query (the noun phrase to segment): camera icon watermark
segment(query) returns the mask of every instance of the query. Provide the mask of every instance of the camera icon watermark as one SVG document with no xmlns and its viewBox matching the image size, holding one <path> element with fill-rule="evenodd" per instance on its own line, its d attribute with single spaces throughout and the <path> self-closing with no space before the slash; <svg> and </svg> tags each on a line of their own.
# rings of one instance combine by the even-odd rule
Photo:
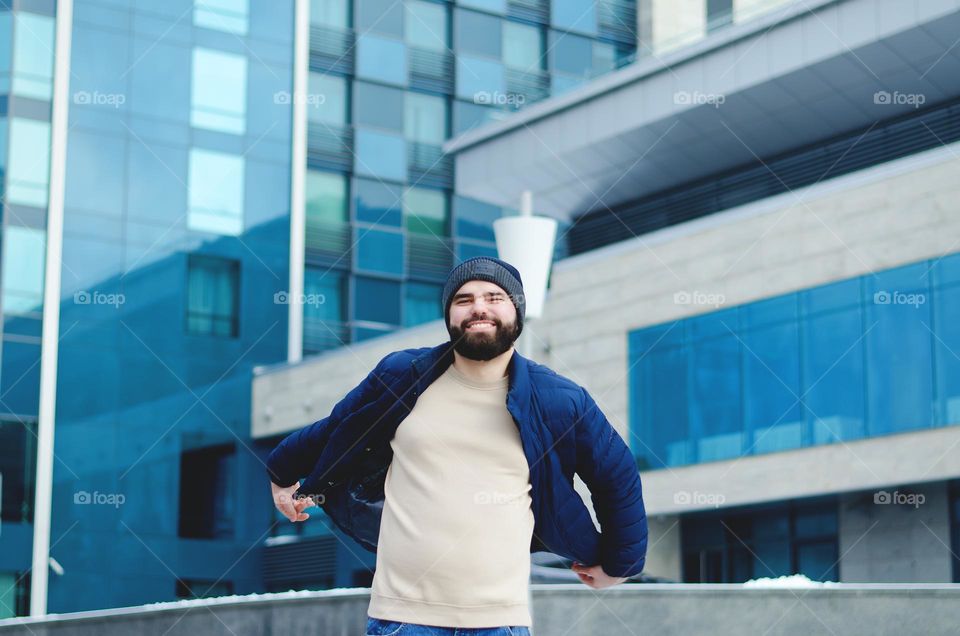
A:
<svg viewBox="0 0 960 636">
<path fill-rule="evenodd" d="M 718 293 L 709 293 L 696 290 L 692 291 L 681 290 L 673 294 L 673 303 L 679 305 L 699 305 L 710 306 L 717 308 L 725 303 L 725 295 Z"/>
<path fill-rule="evenodd" d="M 91 493 L 84 490 L 74 492 L 73 498 L 74 504 L 81 505 L 110 505 L 118 508 L 125 503 L 125 495 L 122 493 L 102 493 L 98 491 Z"/>
<path fill-rule="evenodd" d="M 705 93 L 698 90 L 692 91 L 677 91 L 674 95 L 674 103 L 677 105 L 710 105 L 718 108 L 725 103 L 726 99 L 725 95 L 720 93 Z"/>
<path fill-rule="evenodd" d="M 76 305 L 110 305 L 119 308 L 119 306 L 125 304 L 125 295 L 122 293 L 106 293 L 95 290 L 91 291 L 85 290 L 81 290 L 74 293 L 73 300 Z"/>
<path fill-rule="evenodd" d="M 925 503 L 925 496 L 921 493 L 904 493 L 897 491 L 889 492 L 881 490 L 874 493 L 874 503 L 880 505 L 891 505 L 891 504 L 912 506 L 916 509 Z"/>
<path fill-rule="evenodd" d="M 303 103 L 314 108 L 317 108 L 325 103 L 326 99 L 326 95 L 321 93 L 309 93 L 282 91 L 278 91 L 273 94 L 273 103 L 280 105 L 286 105 Z"/>
<path fill-rule="evenodd" d="M 926 295 L 922 293 L 907 293 L 896 291 L 890 291 L 883 290 L 875 292 L 873 299 L 875 305 L 909 305 L 918 308 L 926 303 Z"/>
<path fill-rule="evenodd" d="M 274 292 L 273 299 L 274 304 L 287 304 L 300 305 L 319 306 L 325 303 L 325 295 L 313 293 L 307 294 L 298 294 L 292 295 L 287 291 L 282 291 Z"/>
<path fill-rule="evenodd" d="M 118 108 L 125 103 L 126 99 L 125 95 L 121 93 L 102 93 L 98 91 L 76 91 L 72 97 L 74 103 L 80 105 L 103 105 Z"/>
<path fill-rule="evenodd" d="M 898 91 L 891 92 L 885 91 L 879 91 L 874 94 L 874 104 L 879 105 L 907 105 L 912 106 L 916 109 L 925 104 L 926 100 L 926 96 L 921 93 L 902 93 Z"/>
<path fill-rule="evenodd" d="M 513 108 L 518 108 L 526 103 L 526 96 L 519 93 L 506 93 L 498 91 L 479 91 L 473 95 L 473 100 L 474 104 L 487 105 L 509 106 Z"/>
<path fill-rule="evenodd" d="M 673 500 L 675 505 L 711 506 L 718 508 L 725 503 L 725 496 L 720 493 L 705 493 L 697 491 L 690 491 L 682 490 L 674 493 Z"/>
</svg>

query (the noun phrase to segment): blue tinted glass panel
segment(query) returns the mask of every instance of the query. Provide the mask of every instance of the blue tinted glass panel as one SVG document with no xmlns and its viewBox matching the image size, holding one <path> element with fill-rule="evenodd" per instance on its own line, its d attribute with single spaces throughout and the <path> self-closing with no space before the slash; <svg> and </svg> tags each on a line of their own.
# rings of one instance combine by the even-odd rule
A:
<svg viewBox="0 0 960 636">
<path fill-rule="evenodd" d="M 404 121 L 404 134 L 407 139 L 426 144 L 441 146 L 447 137 L 447 112 L 446 99 L 443 97 L 412 92 L 407 92 L 405 96 Z"/>
<path fill-rule="evenodd" d="M 188 228 L 195 230 L 230 235 L 240 234 L 243 230 L 244 173 L 245 169 L 243 157 L 229 154 L 194 148 L 190 150 L 188 209 Z"/>
<path fill-rule="evenodd" d="M 371 31 L 401 37 L 403 32 L 403 3 L 392 0 L 355 0 L 354 11 L 357 33 Z"/>
<path fill-rule="evenodd" d="M 343 77 L 326 73 L 310 72 L 308 79 L 308 87 L 309 97 L 306 108 L 308 120 L 311 124 L 317 124 L 322 131 L 324 124 L 328 126 L 342 126 L 348 123 L 348 80 Z"/>
<path fill-rule="evenodd" d="M 367 271 L 389 274 L 402 275 L 404 270 L 403 248 L 404 244 L 402 233 L 376 230 L 360 227 L 356 227 L 357 260 L 358 268 Z"/>
<path fill-rule="evenodd" d="M 740 356 L 740 346 L 736 336 L 728 335 L 696 342 L 691 345 L 690 400 L 690 430 L 696 445 L 695 451 L 699 461 L 710 461 L 738 457 L 744 449 L 742 423 Z"/>
<path fill-rule="evenodd" d="M 2 303 L 4 315 L 42 311 L 42 305 L 45 250 L 45 231 L 37 229 L 8 225 L 3 232 L 2 275 Z"/>
<path fill-rule="evenodd" d="M 485 56 L 498 59 L 501 57 L 501 19 L 496 17 L 472 11 L 458 9 L 456 13 L 457 53 L 462 54 L 466 53 Z"/>
<path fill-rule="evenodd" d="M 193 54 L 191 126 L 242 135 L 245 131 L 247 80 L 247 57 L 209 49 L 195 48 Z"/>
<path fill-rule="evenodd" d="M 401 283 L 357 276 L 355 280 L 355 320 L 378 322 L 393 325 L 399 325 L 402 301 L 401 292 Z"/>
<path fill-rule="evenodd" d="M 597 28 L 596 1 L 592 0 L 551 0 L 551 23 L 555 26 L 565 29 L 592 34 L 596 34 Z"/>
<path fill-rule="evenodd" d="M 960 423 L 960 356 L 960 297 L 960 285 L 955 284 L 935 289 L 934 304 L 936 309 L 935 328 L 937 335 L 935 342 L 935 358 L 937 362 L 937 394 L 941 396 L 939 411 L 939 423 L 946 425 Z"/>
<path fill-rule="evenodd" d="M 442 315 L 442 310 L 440 302 L 440 297 L 443 286 L 409 282 L 405 286 L 404 326 L 410 327 L 431 321 L 440 319 Z"/>
<path fill-rule="evenodd" d="M 49 170 L 50 124 L 46 122 L 14 117 L 10 121 L 8 164 L 6 168 L 6 194 L 7 202 L 42 207 L 47 205 Z"/>
<path fill-rule="evenodd" d="M 247 34 L 248 26 L 248 0 L 197 0 L 194 5 L 194 25 L 242 35 Z"/>
<path fill-rule="evenodd" d="M 811 444 L 823 444 L 862 438 L 865 434 L 865 386 L 862 314 L 859 305 L 837 311 L 815 315 L 803 321 L 804 404 L 810 426 Z"/>
<path fill-rule="evenodd" d="M 332 28 L 345 29 L 349 27 L 349 16 L 350 4 L 349 0 L 311 0 L 310 5 L 310 21 L 312 25 L 321 26 Z"/>
<path fill-rule="evenodd" d="M 527 72 L 536 72 L 541 70 L 546 66 L 544 51 L 544 37 L 542 29 L 534 26 L 508 21 L 503 21 L 503 61 L 506 66 L 518 69 Z"/>
<path fill-rule="evenodd" d="M 552 47 L 550 51 L 551 69 L 557 71 L 578 77 L 588 77 L 592 71 L 592 43 L 590 39 L 574 35 L 550 31 L 550 39 Z"/>
<path fill-rule="evenodd" d="M 357 128 L 355 138 L 356 149 L 355 170 L 358 173 L 396 181 L 404 181 L 407 173 L 406 158 L 406 143 L 402 137 L 360 128 Z"/>
<path fill-rule="evenodd" d="M 448 19 L 446 5 L 422 0 L 408 0 L 404 3 L 406 11 L 405 38 L 406 42 L 412 46 L 439 51 L 446 51 L 449 47 Z"/>
<path fill-rule="evenodd" d="M 356 207 L 357 220 L 367 223 L 400 227 L 402 223 L 402 197 L 403 187 L 399 185 L 364 179 L 356 179 Z"/>
<path fill-rule="evenodd" d="M 491 104 L 502 99 L 501 95 L 505 93 L 504 75 L 503 66 L 499 62 L 462 55 L 457 58 L 456 66 L 457 72 L 457 95 L 462 98 L 478 104 Z"/>
<path fill-rule="evenodd" d="M 800 403 L 800 371 L 798 326 L 795 320 L 790 322 L 747 331 L 742 335 L 743 343 L 742 347 L 744 402 L 744 413 L 748 445 L 753 453 L 762 453 L 801 447 L 804 442 L 804 420 Z"/>
<path fill-rule="evenodd" d="M 454 196 L 454 203 L 457 222 L 457 234 L 464 237 L 490 241 L 495 241 L 492 222 L 501 216 L 501 208 L 478 200 L 460 196 Z"/>
<path fill-rule="evenodd" d="M 667 347 L 655 350 L 639 349 L 631 341 L 631 356 L 640 359 L 633 374 L 633 393 L 631 397 L 631 412 L 633 420 L 641 423 L 639 435 L 630 437 L 630 445 L 639 461 L 642 470 L 689 463 L 695 459 L 692 454 L 695 448 L 688 431 L 688 368 L 687 351 L 681 347 Z"/>
<path fill-rule="evenodd" d="M 212 335 L 232 337 L 237 336 L 238 276 L 239 264 L 235 261 L 214 257 L 190 255 L 188 262 L 187 313 L 187 333 L 198 335 Z"/>
<path fill-rule="evenodd" d="M 359 125 L 375 127 L 397 132 L 401 132 L 404 127 L 404 90 L 359 81 L 355 81 L 354 86 L 354 94 L 355 122 Z"/>
<path fill-rule="evenodd" d="M 21 11 L 14 12 L 12 93 L 16 95 L 40 100 L 49 101 L 52 96 L 54 33 L 54 18 Z"/>
<path fill-rule="evenodd" d="M 366 34 L 362 34 L 357 37 L 356 48 L 356 71 L 358 77 L 402 85 L 406 83 L 406 47 L 402 41 Z"/>
</svg>

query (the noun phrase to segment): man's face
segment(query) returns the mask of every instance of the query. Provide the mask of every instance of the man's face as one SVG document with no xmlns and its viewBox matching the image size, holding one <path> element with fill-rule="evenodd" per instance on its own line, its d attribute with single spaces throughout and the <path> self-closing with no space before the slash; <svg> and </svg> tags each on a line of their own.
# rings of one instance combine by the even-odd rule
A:
<svg viewBox="0 0 960 636">
<path fill-rule="evenodd" d="M 486 281 L 469 281 L 455 292 L 450 308 L 447 327 L 455 350 L 465 357 L 474 360 L 487 361 L 509 350 L 518 336 L 516 308 L 506 291 L 497 285 Z"/>
</svg>

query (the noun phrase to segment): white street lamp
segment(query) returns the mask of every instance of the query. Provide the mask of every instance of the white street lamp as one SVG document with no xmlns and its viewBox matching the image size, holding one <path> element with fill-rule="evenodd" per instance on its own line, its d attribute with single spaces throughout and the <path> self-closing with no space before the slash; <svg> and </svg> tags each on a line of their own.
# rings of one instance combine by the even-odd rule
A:
<svg viewBox="0 0 960 636">
<path fill-rule="evenodd" d="M 533 215 L 531 191 L 524 191 L 521 198 L 520 215 L 496 219 L 493 224 L 499 258 L 509 263 L 518 269 L 522 278 L 525 296 L 525 323 L 542 316 L 550 268 L 552 263 L 558 221 L 552 218 Z M 531 347 L 525 345 L 520 352 L 529 358 Z"/>
</svg>

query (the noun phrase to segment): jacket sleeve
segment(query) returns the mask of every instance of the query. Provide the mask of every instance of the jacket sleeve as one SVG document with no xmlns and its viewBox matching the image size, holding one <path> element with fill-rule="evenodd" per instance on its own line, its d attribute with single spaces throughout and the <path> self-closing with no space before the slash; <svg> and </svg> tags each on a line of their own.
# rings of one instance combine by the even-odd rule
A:
<svg viewBox="0 0 960 636">
<path fill-rule="evenodd" d="M 648 529 L 638 468 L 631 452 L 620 435 L 609 422 L 588 392 L 582 388 L 581 409 L 576 429 L 576 471 L 589 489 L 594 509 L 601 527 L 601 567 L 607 575 L 618 577 L 629 577 L 641 573 L 645 563 L 648 535 Z"/>
<path fill-rule="evenodd" d="M 331 432 L 347 413 L 358 408 L 365 403 L 375 400 L 387 387 L 383 376 L 388 355 L 355 387 L 334 406 L 330 414 L 326 417 L 291 433 L 278 444 L 269 455 L 266 462 L 267 473 L 271 481 L 281 487 L 289 487 L 310 473 L 323 450 Z"/>
</svg>

